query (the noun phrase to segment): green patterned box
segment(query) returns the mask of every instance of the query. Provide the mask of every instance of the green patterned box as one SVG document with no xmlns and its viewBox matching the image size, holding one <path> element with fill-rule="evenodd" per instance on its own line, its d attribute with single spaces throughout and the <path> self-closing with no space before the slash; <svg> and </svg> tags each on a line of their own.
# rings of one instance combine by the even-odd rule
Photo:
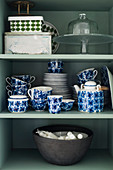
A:
<svg viewBox="0 0 113 170">
<path fill-rule="evenodd" d="M 12 17 L 8 17 L 8 21 L 10 21 L 10 28 L 11 32 L 42 32 L 42 28 L 43 18 L 42 16 L 16 16 Z"/>
</svg>

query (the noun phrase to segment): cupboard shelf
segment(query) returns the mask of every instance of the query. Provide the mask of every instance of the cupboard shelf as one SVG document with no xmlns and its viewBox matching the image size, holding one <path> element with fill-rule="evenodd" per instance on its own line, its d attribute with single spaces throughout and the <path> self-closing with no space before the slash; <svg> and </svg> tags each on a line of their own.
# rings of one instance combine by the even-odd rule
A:
<svg viewBox="0 0 113 170">
<path fill-rule="evenodd" d="M 53 165 L 45 161 L 42 157 L 38 152 L 37 150 L 29 149 L 15 149 L 14 151 L 13 149 L 8 159 L 2 169 L 3 170 L 23 170 L 37 170 L 39 166 L 39 169 L 42 170 L 46 170 L 44 169 L 51 170 L 58 170 L 56 169 L 63 170 L 112 170 L 113 168 L 113 160 L 111 156 L 108 152 L 107 150 L 102 149 L 94 150 L 89 150 L 87 154 L 82 161 L 74 165 L 68 166 L 61 166 Z"/>
<path fill-rule="evenodd" d="M 47 55 L 49 54 L 45 55 L 28 55 L 24 54 L 26 55 L 22 54 L 24 55 L 20 54 L 0 54 L 0 60 L 43 60 L 41 61 L 46 60 L 51 60 L 55 59 L 64 60 L 72 61 L 70 60 L 83 61 L 104 61 L 109 62 L 113 61 L 113 54 L 103 54 L 105 55 L 99 54 L 100 55 L 94 54 L 53 54 Z"/>
<path fill-rule="evenodd" d="M 31 119 L 29 118 L 33 119 L 31 118 L 47 119 L 113 119 L 113 111 L 111 110 L 107 111 L 109 110 L 104 111 L 100 113 L 82 113 L 78 111 L 74 110 L 70 111 L 67 112 L 63 111 L 59 114 L 51 114 L 47 111 L 40 112 L 32 111 L 28 111 L 24 113 L 11 113 L 7 111 L 2 111 L 0 114 L 0 118 L 26 118 Z"/>
</svg>

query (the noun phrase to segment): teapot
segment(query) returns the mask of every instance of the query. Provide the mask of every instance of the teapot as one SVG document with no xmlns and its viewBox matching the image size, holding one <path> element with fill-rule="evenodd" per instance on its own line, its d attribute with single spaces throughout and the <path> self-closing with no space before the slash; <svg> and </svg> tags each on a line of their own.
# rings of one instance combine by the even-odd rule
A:
<svg viewBox="0 0 113 170">
<path fill-rule="evenodd" d="M 78 110 L 82 112 L 86 112 L 90 113 L 95 112 L 99 112 L 103 111 L 104 103 L 104 94 L 102 90 L 101 91 L 101 87 L 100 85 L 96 85 L 96 82 L 94 81 L 87 81 L 86 83 L 81 85 L 81 88 L 78 87 L 80 86 L 74 85 L 74 87 L 78 95 Z"/>
</svg>

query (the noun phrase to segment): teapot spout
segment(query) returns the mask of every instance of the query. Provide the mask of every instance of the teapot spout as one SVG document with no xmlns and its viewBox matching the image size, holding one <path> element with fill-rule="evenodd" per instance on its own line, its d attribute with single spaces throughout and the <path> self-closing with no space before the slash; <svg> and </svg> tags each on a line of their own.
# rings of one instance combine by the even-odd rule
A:
<svg viewBox="0 0 113 170">
<path fill-rule="evenodd" d="M 80 89 L 78 85 L 74 85 L 75 90 L 78 95 L 78 91 L 80 91 Z"/>
</svg>

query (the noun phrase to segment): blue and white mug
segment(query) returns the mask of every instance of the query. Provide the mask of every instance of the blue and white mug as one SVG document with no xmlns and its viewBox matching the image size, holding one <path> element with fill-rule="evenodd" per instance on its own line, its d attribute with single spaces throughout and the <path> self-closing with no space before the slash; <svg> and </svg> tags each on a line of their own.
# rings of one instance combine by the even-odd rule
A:
<svg viewBox="0 0 113 170">
<path fill-rule="evenodd" d="M 33 100 L 34 99 L 43 100 L 47 98 L 47 96 L 52 94 L 52 88 L 47 86 L 36 86 L 38 87 L 34 87 L 28 90 L 28 94 L 31 99 Z"/>
<path fill-rule="evenodd" d="M 28 83 L 24 81 L 14 77 L 8 77 L 7 76 L 6 81 L 10 86 L 13 85 L 26 85 Z"/>
<path fill-rule="evenodd" d="M 35 81 L 35 76 L 27 75 L 14 75 L 13 77 L 17 78 L 28 83 L 31 83 Z"/>
<path fill-rule="evenodd" d="M 63 63 L 64 62 L 55 60 L 53 61 L 48 62 L 48 72 L 51 73 L 61 73 L 63 70 Z"/>
<path fill-rule="evenodd" d="M 98 73 L 98 71 L 93 68 L 88 68 L 90 69 L 86 69 L 82 71 L 77 74 L 78 78 L 79 85 L 80 84 L 85 83 L 87 81 L 94 81 Z"/>
<path fill-rule="evenodd" d="M 7 85 L 6 88 L 8 90 L 8 94 L 9 96 L 14 95 L 27 95 L 28 89 L 31 88 L 31 84 L 27 85 L 27 84 L 23 85 L 10 85 L 12 86 Z"/>
<path fill-rule="evenodd" d="M 41 100 L 33 99 L 32 101 L 31 99 L 31 104 L 32 108 L 36 111 L 42 111 L 46 109 L 47 101 L 47 99 L 43 100 Z"/>
<path fill-rule="evenodd" d="M 63 61 L 59 61 L 56 60 L 48 62 L 48 67 L 51 68 L 62 68 L 63 66 Z"/>
<path fill-rule="evenodd" d="M 60 113 L 61 111 L 61 107 L 63 96 L 59 95 L 51 95 L 47 97 L 48 102 L 49 112 L 53 114 Z"/>
</svg>

